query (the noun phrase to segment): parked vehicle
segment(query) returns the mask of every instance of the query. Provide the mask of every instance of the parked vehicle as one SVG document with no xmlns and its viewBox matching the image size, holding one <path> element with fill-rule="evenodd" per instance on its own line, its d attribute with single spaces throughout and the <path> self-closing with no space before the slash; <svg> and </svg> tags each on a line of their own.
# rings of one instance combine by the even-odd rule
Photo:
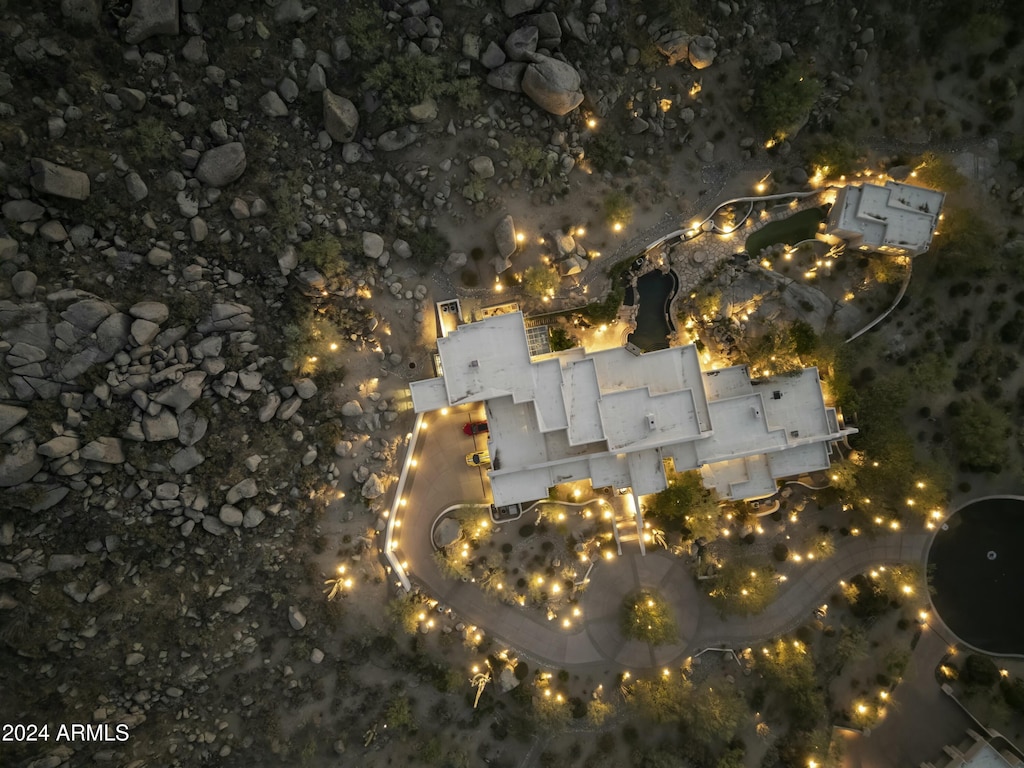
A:
<svg viewBox="0 0 1024 768">
<path fill-rule="evenodd" d="M 467 454 L 466 459 L 467 465 L 471 467 L 482 467 L 490 464 L 490 458 L 488 449 Z"/>
<path fill-rule="evenodd" d="M 474 435 L 488 432 L 488 425 L 487 421 L 482 421 L 472 422 L 472 421 L 465 424 L 462 431 L 467 435 Z"/>
</svg>

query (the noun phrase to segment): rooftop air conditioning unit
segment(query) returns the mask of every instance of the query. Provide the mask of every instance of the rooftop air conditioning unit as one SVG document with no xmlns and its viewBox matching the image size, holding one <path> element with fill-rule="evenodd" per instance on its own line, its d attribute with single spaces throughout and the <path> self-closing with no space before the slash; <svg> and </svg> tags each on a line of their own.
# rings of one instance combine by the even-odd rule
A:
<svg viewBox="0 0 1024 768">
<path fill-rule="evenodd" d="M 469 366 L 472 368 L 478 368 L 479 366 L 479 361 L 474 359 L 470 361 Z"/>
</svg>

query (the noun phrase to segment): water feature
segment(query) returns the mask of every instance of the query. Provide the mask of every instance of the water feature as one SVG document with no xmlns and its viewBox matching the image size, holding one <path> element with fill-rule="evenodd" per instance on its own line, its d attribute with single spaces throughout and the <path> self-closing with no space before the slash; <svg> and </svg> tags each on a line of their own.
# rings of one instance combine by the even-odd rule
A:
<svg viewBox="0 0 1024 768">
<path fill-rule="evenodd" d="M 668 337 L 674 328 L 669 313 L 669 306 L 678 288 L 678 279 L 674 272 L 665 273 L 658 270 L 653 270 L 637 279 L 635 295 L 638 304 L 636 317 L 637 325 L 635 331 L 629 335 L 628 341 L 646 352 L 669 347 Z"/>
<path fill-rule="evenodd" d="M 1024 654 L 1024 617 L 1020 610 L 1020 587 L 1024 580 L 1024 561 L 1017 549 L 1024 544 L 1024 498 L 997 497 L 972 502 L 951 516 L 937 533 L 928 553 L 928 564 L 934 568 L 932 584 L 934 588 L 933 603 L 944 623 L 966 643 L 993 654 Z"/>
<path fill-rule="evenodd" d="M 812 238 L 818 230 L 818 224 L 825 218 L 825 209 L 816 207 L 803 210 L 784 219 L 773 221 L 767 224 L 748 237 L 745 246 L 746 252 L 752 256 L 756 256 L 764 249 L 772 245 L 782 243 L 793 245 L 801 241 Z"/>
</svg>

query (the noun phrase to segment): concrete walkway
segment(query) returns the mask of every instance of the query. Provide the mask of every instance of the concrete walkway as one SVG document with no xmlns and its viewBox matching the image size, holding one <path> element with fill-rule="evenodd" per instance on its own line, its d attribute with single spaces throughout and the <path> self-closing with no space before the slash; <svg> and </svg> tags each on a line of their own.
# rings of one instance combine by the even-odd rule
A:
<svg viewBox="0 0 1024 768">
<path fill-rule="evenodd" d="M 862 537 L 845 539 L 831 559 L 807 565 L 798 577 L 788 580 L 777 599 L 763 613 L 750 617 L 720 616 L 708 598 L 698 590 L 687 564 L 662 550 L 643 557 L 635 552 L 595 565 L 589 586 L 581 598 L 582 624 L 566 631 L 556 622 L 546 622 L 538 612 L 505 604 L 484 594 L 475 584 L 442 579 L 431 561 L 413 569 L 429 584 L 431 594 L 453 609 L 464 622 L 480 627 L 486 634 L 533 659 L 556 668 L 570 669 L 598 665 L 640 670 L 675 664 L 705 648 L 742 648 L 776 637 L 810 620 L 813 609 L 839 588 L 838 582 L 878 565 L 901 563 L 923 564 L 928 534 L 894 534 L 873 540 Z M 619 630 L 619 609 L 624 596 L 644 586 L 656 589 L 671 604 L 681 636 L 677 645 L 653 647 L 645 643 L 626 640 Z"/>
<path fill-rule="evenodd" d="M 645 669 L 669 665 L 707 647 L 743 648 L 786 632 L 809 620 L 813 609 L 838 588 L 838 581 L 883 563 L 924 563 L 928 533 L 849 537 L 838 540 L 836 554 L 826 561 L 808 562 L 782 586 L 775 602 L 761 614 L 747 617 L 721 617 L 696 584 L 687 563 L 663 551 L 653 551 L 643 558 L 633 545 L 620 557 L 595 563 L 589 585 L 580 598 L 581 619 L 567 630 L 559 622 L 547 621 L 539 612 L 509 605 L 485 594 L 477 585 L 444 578 L 434 562 L 429 530 L 438 513 L 455 502 L 481 502 L 487 495 L 485 474 L 465 466 L 463 455 L 483 441 L 462 435 L 461 425 L 472 415 L 468 409 L 454 409 L 446 416 L 434 414 L 417 447 L 417 465 L 405 493 L 411 503 L 402 510 L 399 554 L 406 563 L 412 580 L 456 613 L 459 619 L 538 662 L 558 668 L 577 668 L 597 665 L 616 668 Z M 642 587 L 656 588 L 672 606 L 680 633 L 680 643 L 656 648 L 621 637 L 618 616 L 623 596 Z"/>
<path fill-rule="evenodd" d="M 937 761 L 943 757 L 943 747 L 948 744 L 956 744 L 975 724 L 951 698 L 943 693 L 935 678 L 935 671 L 950 643 L 941 633 L 941 628 L 926 626 L 899 685 L 893 693 L 883 721 L 867 735 L 850 732 L 843 734 L 843 768 L 901 768 L 919 765 L 925 760 Z"/>
</svg>

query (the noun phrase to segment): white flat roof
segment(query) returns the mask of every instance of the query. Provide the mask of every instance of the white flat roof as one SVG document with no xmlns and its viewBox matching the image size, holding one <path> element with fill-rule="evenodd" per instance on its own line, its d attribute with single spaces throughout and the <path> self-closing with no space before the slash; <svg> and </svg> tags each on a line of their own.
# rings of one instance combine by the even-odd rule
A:
<svg viewBox="0 0 1024 768">
<path fill-rule="evenodd" d="M 589 478 L 597 486 L 631 487 L 640 496 L 666 488 L 664 458 L 672 459 L 678 472 L 702 466 L 707 481 L 727 497 L 763 496 L 773 491 L 775 478 L 828 467 L 828 443 L 855 430 L 841 430 L 824 404 L 817 371 L 812 368 L 772 380 L 751 381 L 744 365 L 702 373 L 694 346 L 676 347 L 638 355 L 621 348 L 590 353 L 577 349 L 530 358 L 521 313 L 500 314 L 460 327 L 438 342 L 444 377 L 412 384 L 414 408 L 419 412 L 467 402 L 485 402 L 489 425 L 490 477 L 494 503 L 502 505 L 545 497 L 550 487 L 572 480 Z"/>
<path fill-rule="evenodd" d="M 449 405 L 480 401 L 512 393 L 517 400 L 529 399 L 532 394 L 533 385 L 525 329 L 521 312 L 493 316 L 484 321 L 461 325 L 446 337 L 438 339 L 438 351 L 442 359 L 443 376 L 449 399 Z"/>
<path fill-rule="evenodd" d="M 837 212 L 829 217 L 837 230 L 862 234 L 865 243 L 873 247 L 892 247 L 917 252 L 927 250 L 936 228 L 944 197 L 942 192 L 889 180 L 884 186 L 872 184 L 845 187 L 836 197 Z"/>
</svg>

